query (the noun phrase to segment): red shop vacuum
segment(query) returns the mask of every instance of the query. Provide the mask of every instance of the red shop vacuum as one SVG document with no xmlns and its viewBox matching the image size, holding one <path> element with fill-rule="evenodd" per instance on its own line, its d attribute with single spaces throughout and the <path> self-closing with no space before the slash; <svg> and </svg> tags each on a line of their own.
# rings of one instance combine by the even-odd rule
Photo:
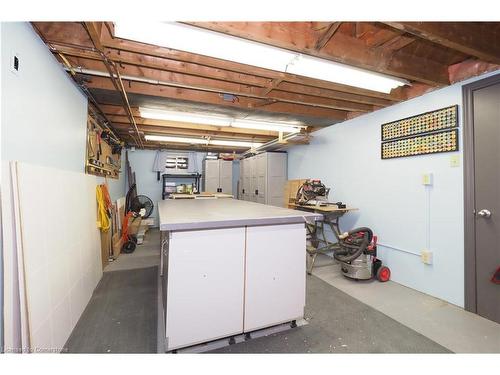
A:
<svg viewBox="0 0 500 375">
<path fill-rule="evenodd" d="M 356 280 L 366 280 L 375 278 L 382 282 L 389 281 L 391 273 L 389 268 L 383 265 L 381 260 L 377 258 L 377 236 L 374 236 L 371 228 L 361 227 L 339 235 L 339 248 L 334 252 L 334 256 L 341 264 L 341 270 L 344 276 Z"/>
</svg>

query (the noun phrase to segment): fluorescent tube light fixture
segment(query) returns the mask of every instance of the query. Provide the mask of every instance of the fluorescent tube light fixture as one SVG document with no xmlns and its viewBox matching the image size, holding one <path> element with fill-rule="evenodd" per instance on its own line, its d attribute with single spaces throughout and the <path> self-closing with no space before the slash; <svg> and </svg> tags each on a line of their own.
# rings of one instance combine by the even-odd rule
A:
<svg viewBox="0 0 500 375">
<path fill-rule="evenodd" d="M 154 141 L 172 143 L 200 144 L 207 145 L 230 146 L 239 147 L 246 148 L 244 147 L 253 148 L 259 147 L 263 144 L 261 143 L 243 141 L 223 140 L 211 140 L 200 138 L 179 137 L 156 135 L 146 135 L 145 138 L 148 141 Z"/>
<path fill-rule="evenodd" d="M 291 124 L 284 124 L 269 122 L 262 121 L 240 120 L 235 120 L 231 123 L 231 127 L 240 128 L 252 129 L 272 131 L 287 133 L 294 133 L 299 132 L 302 126 L 295 126 Z"/>
<path fill-rule="evenodd" d="M 290 73 L 333 82 L 380 92 L 389 93 L 394 88 L 407 84 L 408 82 L 404 80 L 395 78 L 381 74 L 372 72 L 344 64 L 304 55 L 298 55 L 287 67 L 286 72 Z"/>
<path fill-rule="evenodd" d="M 380 92 L 389 93 L 391 89 L 410 83 L 405 80 L 361 69 L 319 58 L 303 55 L 299 53 L 237 37 L 174 22 L 115 22 L 115 37 L 127 39 L 221 59 L 272 70 L 300 75 Z"/>
<path fill-rule="evenodd" d="M 163 120 L 179 122 L 202 124 L 218 126 L 229 126 L 233 119 L 228 117 L 206 115 L 182 112 L 174 111 L 170 111 L 148 108 L 143 107 L 139 107 L 140 116 L 144 118 Z"/>
<path fill-rule="evenodd" d="M 227 146 L 241 147 L 256 148 L 262 146 L 262 143 L 249 142 L 243 141 L 239 141 L 219 140 L 210 140 L 209 143 L 210 145 Z"/>
<path fill-rule="evenodd" d="M 237 128 L 241 128 L 262 130 L 289 133 L 299 132 L 303 126 L 298 124 L 250 120 L 241 120 L 228 117 L 205 115 L 206 114 L 169 111 L 140 107 L 139 109 L 141 117 L 146 118 L 181 122 L 219 126 L 229 126 Z"/>
<path fill-rule="evenodd" d="M 174 137 L 170 136 L 150 135 L 145 135 L 145 139 L 148 141 L 171 142 L 174 143 L 201 144 L 203 144 L 207 145 L 209 140 L 200 138 Z"/>
</svg>

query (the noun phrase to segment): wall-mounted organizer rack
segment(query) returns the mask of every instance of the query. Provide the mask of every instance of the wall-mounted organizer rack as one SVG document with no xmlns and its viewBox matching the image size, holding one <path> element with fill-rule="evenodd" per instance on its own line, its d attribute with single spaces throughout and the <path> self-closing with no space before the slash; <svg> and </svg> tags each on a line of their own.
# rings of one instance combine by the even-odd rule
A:
<svg viewBox="0 0 500 375">
<path fill-rule="evenodd" d="M 458 105 L 448 107 L 414 116 L 388 123 L 382 124 L 381 129 L 381 138 L 383 142 L 396 139 L 405 138 L 416 135 L 453 128 L 458 127 Z"/>
<path fill-rule="evenodd" d="M 454 129 L 423 135 L 381 143 L 381 155 L 382 159 L 387 159 L 412 156 L 429 154 L 456 151 L 459 151 L 458 136 L 458 129 Z"/>
<path fill-rule="evenodd" d="M 94 117 L 93 113 L 89 111 L 87 125 L 87 136 L 86 159 L 85 169 L 87 174 L 113 178 L 118 180 L 121 166 L 121 154 L 122 144 L 110 131 L 106 129 L 100 124 L 98 119 Z"/>
</svg>

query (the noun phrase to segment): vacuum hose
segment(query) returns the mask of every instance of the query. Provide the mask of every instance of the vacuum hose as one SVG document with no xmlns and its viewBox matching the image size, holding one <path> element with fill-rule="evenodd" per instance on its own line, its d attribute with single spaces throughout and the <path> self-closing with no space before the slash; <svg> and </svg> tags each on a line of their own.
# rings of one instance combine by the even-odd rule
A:
<svg viewBox="0 0 500 375">
<path fill-rule="evenodd" d="M 356 228 L 339 237 L 339 243 L 340 249 L 336 250 L 334 254 L 334 258 L 342 262 L 350 262 L 354 260 L 362 254 L 366 249 L 371 242 L 373 237 L 373 233 L 371 229 L 366 227 L 359 227 L 361 228 Z"/>
</svg>

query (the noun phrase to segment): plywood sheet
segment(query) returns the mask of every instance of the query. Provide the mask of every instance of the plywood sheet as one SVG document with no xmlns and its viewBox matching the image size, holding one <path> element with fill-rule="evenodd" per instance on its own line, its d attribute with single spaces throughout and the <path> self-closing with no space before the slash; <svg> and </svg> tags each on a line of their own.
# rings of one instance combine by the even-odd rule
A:
<svg viewBox="0 0 500 375">
<path fill-rule="evenodd" d="M 96 223 L 96 211 L 95 188 L 97 184 L 96 177 L 74 172 L 18 163 L 19 206 L 21 215 L 23 247 L 31 347 L 35 350 L 60 352 L 78 320 L 102 275 L 100 238 Z"/>
</svg>

